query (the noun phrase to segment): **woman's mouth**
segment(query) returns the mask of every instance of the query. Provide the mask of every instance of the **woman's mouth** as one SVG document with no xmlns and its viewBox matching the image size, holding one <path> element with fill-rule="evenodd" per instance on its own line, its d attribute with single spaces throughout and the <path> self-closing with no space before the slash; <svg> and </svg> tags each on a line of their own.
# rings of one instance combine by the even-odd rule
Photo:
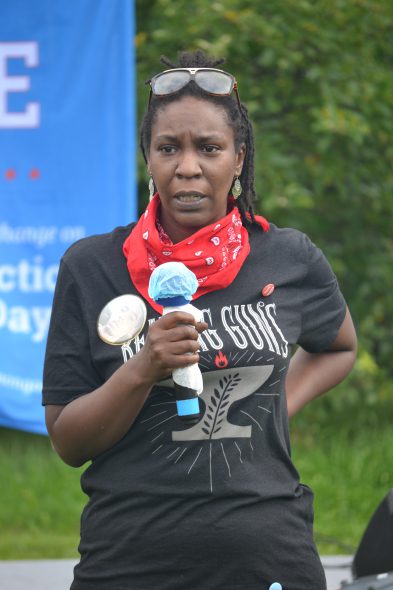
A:
<svg viewBox="0 0 393 590">
<path fill-rule="evenodd" d="M 194 205 L 199 205 L 205 197 L 205 195 L 196 191 L 180 191 L 174 194 L 176 202 L 180 205 L 184 205 L 188 207 L 192 207 Z"/>
<path fill-rule="evenodd" d="M 179 192 L 174 195 L 175 201 L 180 208 L 184 208 L 185 210 L 190 211 L 194 209 L 199 209 L 200 205 L 204 201 L 206 197 L 202 193 L 191 191 L 183 192 Z"/>
<path fill-rule="evenodd" d="M 180 195 L 176 196 L 176 199 L 181 202 L 184 203 L 197 203 L 203 199 L 204 198 L 200 195 L 196 195 L 194 194 L 192 195 Z"/>
</svg>

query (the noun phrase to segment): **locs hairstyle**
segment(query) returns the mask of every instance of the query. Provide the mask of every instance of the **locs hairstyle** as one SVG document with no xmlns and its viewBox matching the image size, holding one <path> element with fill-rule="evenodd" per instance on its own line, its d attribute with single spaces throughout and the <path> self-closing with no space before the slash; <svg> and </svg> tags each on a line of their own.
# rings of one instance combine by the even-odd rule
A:
<svg viewBox="0 0 393 590">
<path fill-rule="evenodd" d="M 158 112 L 168 104 L 176 101 L 185 96 L 191 96 L 215 103 L 226 111 L 228 122 L 234 131 L 235 143 L 235 149 L 239 150 L 243 143 L 246 149 L 245 158 L 240 178 L 242 186 L 242 194 L 236 201 L 244 226 L 252 224 L 260 226 L 255 220 L 253 204 L 256 197 L 254 183 L 254 142 L 252 126 L 245 105 L 241 105 L 242 112 L 240 112 L 238 104 L 234 96 L 216 96 L 206 93 L 191 80 L 186 86 L 173 94 L 161 97 L 152 96 L 150 104 L 144 115 L 141 125 L 140 134 L 140 146 L 145 160 L 147 163 L 147 154 L 150 148 L 152 126 L 156 119 Z M 208 67 L 214 68 L 224 63 L 225 59 L 213 59 L 206 56 L 203 51 L 199 50 L 193 52 L 181 52 L 178 57 L 178 64 L 173 63 L 162 55 L 160 61 L 170 69 L 181 67 L 189 68 Z"/>
</svg>

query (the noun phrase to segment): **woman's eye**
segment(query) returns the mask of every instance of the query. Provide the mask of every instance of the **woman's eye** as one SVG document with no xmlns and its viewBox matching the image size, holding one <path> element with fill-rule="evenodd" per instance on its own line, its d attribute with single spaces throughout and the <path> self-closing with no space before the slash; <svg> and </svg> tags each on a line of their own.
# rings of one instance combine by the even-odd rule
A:
<svg viewBox="0 0 393 590">
<path fill-rule="evenodd" d="M 176 150 L 175 146 L 166 145 L 164 146 L 160 146 L 159 149 L 160 152 L 169 154 L 174 152 Z"/>
<path fill-rule="evenodd" d="M 202 146 L 202 151 L 204 151 L 206 153 L 214 153 L 220 150 L 221 149 L 217 146 L 213 145 L 206 145 Z"/>
</svg>

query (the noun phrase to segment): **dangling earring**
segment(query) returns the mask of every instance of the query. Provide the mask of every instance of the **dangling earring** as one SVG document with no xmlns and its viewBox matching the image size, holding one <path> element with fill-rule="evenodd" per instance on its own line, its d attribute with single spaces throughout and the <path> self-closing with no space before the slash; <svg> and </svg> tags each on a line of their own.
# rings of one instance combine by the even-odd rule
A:
<svg viewBox="0 0 393 590">
<path fill-rule="evenodd" d="M 151 201 L 152 200 L 155 193 L 155 188 L 153 179 L 151 174 L 150 173 L 149 186 L 149 201 Z"/>
<path fill-rule="evenodd" d="M 236 177 L 232 188 L 232 194 L 236 201 L 239 198 L 242 193 L 242 187 L 240 181 L 238 177 Z"/>
</svg>

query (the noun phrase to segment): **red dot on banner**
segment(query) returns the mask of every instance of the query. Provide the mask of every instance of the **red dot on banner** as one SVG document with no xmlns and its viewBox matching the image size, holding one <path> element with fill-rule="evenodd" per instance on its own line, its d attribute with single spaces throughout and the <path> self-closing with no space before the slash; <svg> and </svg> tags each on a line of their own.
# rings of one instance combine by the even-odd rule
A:
<svg viewBox="0 0 393 590">
<path fill-rule="evenodd" d="M 33 168 L 32 170 L 31 168 L 29 175 L 32 180 L 35 180 L 39 178 L 41 174 L 39 169 L 37 168 Z"/>
<path fill-rule="evenodd" d="M 16 176 L 16 172 L 15 170 L 10 168 L 6 170 L 5 175 L 6 179 L 10 181 L 14 180 Z"/>
</svg>

